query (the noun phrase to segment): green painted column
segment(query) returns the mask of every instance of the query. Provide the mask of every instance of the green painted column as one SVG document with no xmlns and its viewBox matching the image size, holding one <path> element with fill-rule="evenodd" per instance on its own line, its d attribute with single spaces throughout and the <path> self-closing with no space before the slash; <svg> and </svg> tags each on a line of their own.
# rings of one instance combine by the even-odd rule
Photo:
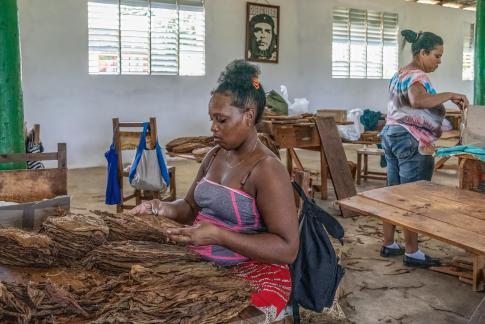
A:
<svg viewBox="0 0 485 324">
<path fill-rule="evenodd" d="M 18 19 L 17 0 L 0 0 L 0 154 L 11 153 L 25 153 L 24 134 L 23 107 L 21 81 L 21 70 L 20 45 Z M 0 163 L 0 170 L 25 168 L 25 163 L 20 163 Z"/>
<path fill-rule="evenodd" d="M 474 70 L 474 105 L 485 105 L 485 0 L 477 0 L 476 16 L 475 35 L 475 47 Z"/>
</svg>

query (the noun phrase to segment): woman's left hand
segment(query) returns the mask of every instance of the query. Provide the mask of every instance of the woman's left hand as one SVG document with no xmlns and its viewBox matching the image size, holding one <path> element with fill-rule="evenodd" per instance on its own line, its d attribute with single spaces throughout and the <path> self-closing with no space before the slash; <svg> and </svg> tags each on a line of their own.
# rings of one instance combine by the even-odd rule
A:
<svg viewBox="0 0 485 324">
<path fill-rule="evenodd" d="M 198 246 L 202 245 L 206 245 L 217 244 L 218 240 L 217 239 L 220 229 L 220 228 L 212 224 L 205 222 L 200 222 L 195 225 L 186 227 L 176 228 L 171 228 L 166 231 L 168 238 L 172 241 L 185 244 Z"/>
</svg>

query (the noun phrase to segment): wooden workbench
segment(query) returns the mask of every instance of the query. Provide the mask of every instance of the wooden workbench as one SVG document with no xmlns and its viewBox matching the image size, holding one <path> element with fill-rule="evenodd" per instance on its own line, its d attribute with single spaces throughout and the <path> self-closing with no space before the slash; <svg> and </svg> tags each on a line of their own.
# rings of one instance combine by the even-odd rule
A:
<svg viewBox="0 0 485 324">
<path fill-rule="evenodd" d="M 473 255 L 473 291 L 482 290 L 485 286 L 485 195 L 470 191 L 435 184 L 428 181 L 420 181 L 412 183 L 376 189 L 361 193 L 356 196 L 338 201 L 342 208 L 347 208 L 362 215 L 374 215 L 385 221 L 412 231 L 429 236 L 463 249 Z"/>
<path fill-rule="evenodd" d="M 327 182 L 329 178 L 328 170 L 328 166 L 321 143 L 319 133 L 314 122 L 298 123 L 288 124 L 290 123 L 265 122 L 265 129 L 274 139 L 281 149 L 287 149 L 286 160 L 287 169 L 291 173 L 295 164 L 296 169 L 303 170 L 303 166 L 300 161 L 295 151 L 295 148 L 316 151 L 320 152 L 320 182 L 318 188 L 321 195 L 321 199 L 326 200 L 328 196 Z M 351 141 L 341 140 L 345 143 L 372 145 L 380 143 L 380 139 L 377 139 L 377 136 L 363 136 L 359 141 Z M 378 132 L 368 132 L 373 134 Z"/>
</svg>

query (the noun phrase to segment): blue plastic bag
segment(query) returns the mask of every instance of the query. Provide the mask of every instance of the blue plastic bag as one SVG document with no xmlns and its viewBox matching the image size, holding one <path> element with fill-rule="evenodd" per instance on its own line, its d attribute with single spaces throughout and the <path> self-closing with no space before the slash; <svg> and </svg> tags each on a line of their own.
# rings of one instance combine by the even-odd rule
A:
<svg viewBox="0 0 485 324">
<path fill-rule="evenodd" d="M 118 173 L 118 156 L 116 152 L 114 143 L 111 145 L 109 150 L 105 153 L 105 157 L 108 163 L 108 170 L 107 183 L 105 203 L 108 205 L 115 205 L 121 203 L 121 190 L 119 182 Z"/>
</svg>

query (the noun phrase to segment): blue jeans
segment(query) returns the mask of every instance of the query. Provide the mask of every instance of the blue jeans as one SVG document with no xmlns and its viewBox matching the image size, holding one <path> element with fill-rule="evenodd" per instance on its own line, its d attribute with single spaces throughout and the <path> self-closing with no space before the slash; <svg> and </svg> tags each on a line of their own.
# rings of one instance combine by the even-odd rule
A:
<svg viewBox="0 0 485 324">
<path fill-rule="evenodd" d="M 381 138 L 382 146 L 384 150 L 387 163 L 387 185 L 390 186 L 423 180 L 431 180 L 434 169 L 434 157 L 430 155 L 424 155 L 420 154 L 418 149 L 419 143 L 405 128 L 399 125 L 386 125 L 381 133 Z"/>
</svg>

